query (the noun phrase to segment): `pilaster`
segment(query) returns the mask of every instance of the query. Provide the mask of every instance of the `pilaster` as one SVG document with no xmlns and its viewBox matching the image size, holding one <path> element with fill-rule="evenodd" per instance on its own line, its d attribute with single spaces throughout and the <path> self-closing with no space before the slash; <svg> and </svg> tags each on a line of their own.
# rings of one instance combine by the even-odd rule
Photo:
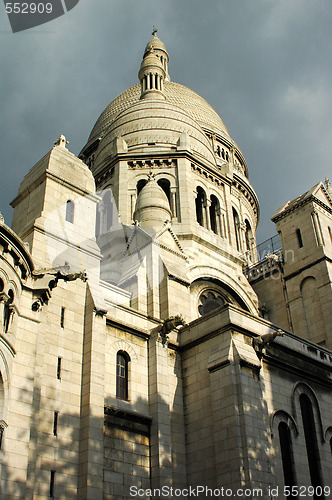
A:
<svg viewBox="0 0 332 500">
<path fill-rule="evenodd" d="M 151 333 L 149 344 L 149 389 L 150 413 L 152 420 L 150 444 L 151 448 L 151 484 L 152 488 L 160 488 L 165 485 L 172 486 L 173 482 L 172 471 L 172 458 L 171 425 L 170 400 L 168 378 L 168 351 L 167 342 L 156 330 Z"/>
<path fill-rule="evenodd" d="M 104 442 L 103 430 L 104 424 L 104 395 L 105 363 L 105 334 L 106 328 L 104 316 L 94 310 L 94 304 L 89 290 L 87 288 L 84 334 L 82 377 L 81 410 L 80 449 L 80 468 L 78 497 L 85 500 L 101 500 L 103 496 L 103 476 Z"/>
</svg>

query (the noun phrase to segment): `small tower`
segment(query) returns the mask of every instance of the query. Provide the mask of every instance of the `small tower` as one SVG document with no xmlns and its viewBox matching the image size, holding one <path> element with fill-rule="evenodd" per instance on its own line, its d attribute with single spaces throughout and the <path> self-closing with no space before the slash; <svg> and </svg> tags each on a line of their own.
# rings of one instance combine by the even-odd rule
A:
<svg viewBox="0 0 332 500">
<path fill-rule="evenodd" d="M 54 267 L 61 266 L 67 263 L 73 272 L 87 270 L 91 277 L 99 274 L 100 253 L 95 241 L 95 221 L 96 205 L 99 199 L 95 192 L 95 182 L 92 174 L 86 165 L 66 148 L 68 142 L 64 136 L 60 135 L 53 148 L 30 170 L 21 183 L 18 194 L 11 204 L 14 209 L 12 225 L 13 230 L 29 245 L 31 254 L 37 264 L 43 267 Z"/>
<path fill-rule="evenodd" d="M 134 220 L 136 220 L 140 223 L 141 227 L 147 230 L 151 228 L 157 232 L 159 230 L 165 225 L 165 222 L 171 220 L 171 212 L 169 202 L 165 193 L 156 181 L 154 176 L 150 175 L 147 184 L 142 189 L 137 199 L 134 214 Z"/>
<path fill-rule="evenodd" d="M 143 58 L 144 57 L 153 50 L 159 59 L 165 71 L 166 75 L 165 80 L 170 82 L 170 76 L 169 78 L 168 70 L 169 56 L 166 48 L 163 42 L 158 38 L 156 34 L 158 30 L 154 28 L 152 33 L 153 37 L 148 43 L 145 49 Z"/>
<path fill-rule="evenodd" d="M 331 313 L 332 309 L 332 298 L 331 283 L 332 269 L 331 265 L 332 253 L 332 202 L 328 183 L 318 183 L 308 191 L 294 200 L 288 202 L 281 207 L 272 218 L 281 237 L 284 258 L 283 271 L 283 280 L 286 294 L 287 306 L 289 310 L 291 323 L 295 333 L 311 341 L 331 349 L 332 345 Z"/>
<path fill-rule="evenodd" d="M 150 98 L 161 98 L 165 99 L 164 90 L 164 82 L 168 77 L 167 73 L 168 61 L 168 54 L 164 45 L 156 35 L 157 30 L 153 30 L 153 37 L 147 45 L 144 54 L 138 76 L 141 83 L 141 99 Z"/>
</svg>

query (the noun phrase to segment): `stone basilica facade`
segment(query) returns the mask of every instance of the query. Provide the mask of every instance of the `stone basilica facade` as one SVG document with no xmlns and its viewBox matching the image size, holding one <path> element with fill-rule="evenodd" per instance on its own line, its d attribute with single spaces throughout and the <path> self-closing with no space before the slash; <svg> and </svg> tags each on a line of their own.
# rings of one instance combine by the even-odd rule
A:
<svg viewBox="0 0 332 500">
<path fill-rule="evenodd" d="M 273 217 L 278 233 L 265 253 L 256 245 L 255 234 L 259 216 L 258 199 L 249 181 L 246 161 L 218 114 L 195 92 L 170 80 L 168 73 L 169 55 L 155 32 L 144 52 L 137 85 L 117 96 L 100 116 L 78 158 L 68 151 L 64 137 L 26 174 L 12 203 L 14 209 L 12 228 L 0 221 L 0 455 L 1 499 L 87 499 L 172 498 L 172 489 L 184 497 L 191 486 L 200 498 L 211 498 L 210 490 L 227 489 L 237 499 L 245 489 L 247 498 L 284 499 L 284 486 L 305 488 L 306 498 L 328 499 L 331 474 L 332 416 L 332 190 L 327 180 L 280 208 Z"/>
</svg>

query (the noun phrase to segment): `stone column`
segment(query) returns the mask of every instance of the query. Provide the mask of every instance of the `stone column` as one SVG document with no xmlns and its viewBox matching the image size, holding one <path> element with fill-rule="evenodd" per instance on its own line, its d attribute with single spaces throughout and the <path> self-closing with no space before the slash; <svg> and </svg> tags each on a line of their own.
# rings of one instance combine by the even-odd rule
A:
<svg viewBox="0 0 332 500">
<path fill-rule="evenodd" d="M 103 476 L 104 442 L 103 430 L 104 422 L 104 382 L 105 360 L 105 317 L 94 312 L 94 303 L 89 290 L 87 292 L 84 331 L 83 360 L 82 379 L 81 406 L 80 449 L 80 457 L 78 497 L 88 500 L 103 500 Z"/>
<path fill-rule="evenodd" d="M 177 218 L 184 226 L 184 230 L 189 231 L 193 231 L 196 226 L 195 201 L 193 194 L 194 188 L 190 162 L 185 158 L 178 158 L 176 166 L 176 173 L 178 177 L 178 197 Z M 188 145 L 182 147 L 186 149 L 190 146 Z M 183 149 L 178 146 L 178 150 Z"/>
<path fill-rule="evenodd" d="M 211 229 L 210 218 L 210 212 L 209 210 L 211 205 L 211 201 L 210 200 L 206 200 L 203 206 L 203 211 L 204 227 L 209 230 Z"/>
<path fill-rule="evenodd" d="M 216 359 L 216 363 L 209 363 L 211 399 L 212 419 L 214 436 L 214 440 L 216 463 L 216 487 L 235 488 L 243 486 L 246 482 L 246 478 L 243 453 L 243 449 L 244 443 L 241 435 L 244 431 L 243 424 L 241 421 L 241 409 L 237 400 L 237 395 L 234 368 L 228 360 L 221 363 Z M 227 414 L 227 419 L 221 417 Z"/>
<path fill-rule="evenodd" d="M 222 237 L 224 237 L 223 225 L 222 220 L 222 213 L 220 208 L 219 208 L 216 214 L 217 220 L 217 234 Z"/>
<path fill-rule="evenodd" d="M 226 218 L 226 214 L 225 209 L 220 209 L 221 228 L 221 235 L 222 237 L 227 239 L 227 231 Z"/>
<path fill-rule="evenodd" d="M 98 233 L 99 235 L 104 234 L 104 233 L 106 229 L 106 211 L 105 204 L 103 200 L 102 199 L 98 206 L 99 216 L 100 214 L 99 223 L 99 229 Z"/>
<path fill-rule="evenodd" d="M 172 187 L 170 188 L 171 194 L 171 201 L 170 206 L 171 204 L 172 219 L 177 219 L 177 214 L 176 197 L 176 187 Z"/>
<path fill-rule="evenodd" d="M 220 351 L 210 356 L 208 367 L 210 374 L 211 400 L 216 462 L 217 487 L 231 488 L 234 492 L 237 488 L 261 488 L 266 492 L 272 483 L 269 452 L 271 445 L 268 429 L 269 421 L 269 414 L 265 398 L 268 389 L 260 379 L 259 374 L 261 366 L 253 348 L 247 344 L 241 335 L 225 332 Z"/>
<path fill-rule="evenodd" d="M 126 224 L 131 224 L 133 214 L 129 213 L 130 207 L 128 203 L 128 165 L 127 161 L 122 160 L 117 163 L 115 167 L 115 173 L 116 171 L 114 182 L 114 193 L 118 192 L 118 197 L 115 196 L 115 202 L 117 205 L 118 216 L 118 220 L 119 221 L 114 220 L 115 225 L 118 221 Z"/>
<path fill-rule="evenodd" d="M 162 270 L 160 267 L 160 251 L 158 247 L 151 243 L 148 248 L 145 262 L 146 266 L 147 297 L 147 311 L 149 316 L 156 317 L 160 317 L 160 289 L 159 289 L 162 276 L 161 277 Z"/>
<path fill-rule="evenodd" d="M 136 194 L 136 190 L 132 193 L 131 194 L 130 198 L 131 202 L 131 218 L 133 219 L 135 208 L 137 196 Z"/>
<path fill-rule="evenodd" d="M 312 220 L 314 228 L 314 231 L 316 236 L 317 242 L 319 246 L 324 246 L 324 242 L 323 235 L 321 229 L 320 222 L 317 210 L 314 209 L 311 213 Z"/>
</svg>

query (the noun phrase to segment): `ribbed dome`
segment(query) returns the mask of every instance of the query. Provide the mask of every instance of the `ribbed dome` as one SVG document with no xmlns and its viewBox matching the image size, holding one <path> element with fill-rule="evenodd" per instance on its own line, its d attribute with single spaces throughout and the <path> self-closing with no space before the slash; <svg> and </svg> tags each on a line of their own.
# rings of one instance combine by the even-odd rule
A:
<svg viewBox="0 0 332 500">
<path fill-rule="evenodd" d="M 101 165 L 105 159 L 114 153 L 114 141 L 120 137 L 124 140 L 130 152 L 141 152 L 151 143 L 158 145 L 159 151 L 170 151 L 179 146 L 185 135 L 190 138 L 188 146 L 196 157 L 208 161 L 211 165 L 215 165 L 215 157 L 209 141 L 199 124 L 181 107 L 172 104 L 167 100 L 155 100 L 139 100 L 120 113 L 105 130 L 103 138 L 100 142 L 95 154 L 95 165 Z"/>
<path fill-rule="evenodd" d="M 212 107 L 203 98 L 193 91 L 182 85 L 174 82 L 164 81 L 164 93 L 166 101 L 181 108 L 203 128 L 212 132 L 225 136 L 230 139 L 228 131 L 220 117 Z M 119 114 L 140 100 L 141 88 L 139 84 L 128 89 L 115 98 L 103 112 L 98 119 L 89 137 L 86 147 L 93 143 L 97 139 L 103 137 L 113 121 Z"/>
</svg>

